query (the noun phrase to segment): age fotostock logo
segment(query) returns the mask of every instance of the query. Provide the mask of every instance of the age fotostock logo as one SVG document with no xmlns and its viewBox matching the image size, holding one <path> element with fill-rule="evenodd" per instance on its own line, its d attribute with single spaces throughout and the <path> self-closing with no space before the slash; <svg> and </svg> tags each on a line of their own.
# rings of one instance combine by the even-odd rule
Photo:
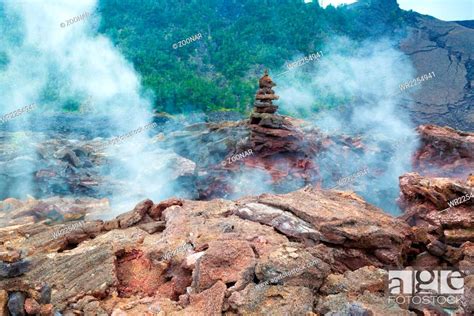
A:
<svg viewBox="0 0 474 316">
<path fill-rule="evenodd" d="M 465 275 L 462 271 L 452 270 L 434 270 L 430 271 L 424 270 L 390 270 L 389 275 L 388 292 L 390 301 L 394 301 L 399 304 L 403 304 L 408 300 L 413 304 L 424 304 L 429 303 L 436 304 L 457 304 L 461 300 L 464 293 L 464 279 Z"/>
</svg>

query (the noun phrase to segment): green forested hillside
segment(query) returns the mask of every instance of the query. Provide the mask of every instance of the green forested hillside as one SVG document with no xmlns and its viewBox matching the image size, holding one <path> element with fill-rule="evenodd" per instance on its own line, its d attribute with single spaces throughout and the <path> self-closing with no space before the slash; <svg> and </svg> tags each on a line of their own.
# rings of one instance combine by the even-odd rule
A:
<svg viewBox="0 0 474 316">
<path fill-rule="evenodd" d="M 193 110 L 206 111 L 229 109 L 244 111 L 251 105 L 256 86 L 256 79 L 262 72 L 264 68 L 279 69 L 289 60 L 298 53 L 306 55 L 322 49 L 324 41 L 335 35 L 345 35 L 353 39 L 361 40 L 375 34 L 373 25 L 369 25 L 362 19 L 359 10 L 329 7 L 323 10 L 316 2 L 306 4 L 301 0 L 205 0 L 199 1 L 139 0 L 101 0 L 99 9 L 103 19 L 99 30 L 112 40 L 141 75 L 144 86 L 153 90 L 156 96 L 156 110 L 174 113 Z M 173 44 L 199 33 L 203 34 L 202 38 L 183 47 L 173 48 Z M 399 22 L 397 16 L 392 13 L 384 25 Z"/>
</svg>

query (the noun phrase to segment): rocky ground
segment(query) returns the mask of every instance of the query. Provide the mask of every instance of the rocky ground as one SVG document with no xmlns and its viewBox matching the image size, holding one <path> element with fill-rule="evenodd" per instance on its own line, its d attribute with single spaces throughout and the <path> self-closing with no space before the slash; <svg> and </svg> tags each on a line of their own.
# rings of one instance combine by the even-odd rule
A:
<svg viewBox="0 0 474 316">
<path fill-rule="evenodd" d="M 474 311 L 474 278 L 471 274 L 474 267 L 474 198 L 452 207 L 448 204 L 457 198 L 474 194 L 474 178 L 466 176 L 466 171 L 472 170 L 474 135 L 436 126 L 420 126 L 421 144 L 413 159 L 415 172 L 400 176 L 401 193 L 399 203 L 405 213 L 399 217 L 390 216 L 352 192 L 322 189 L 314 185 L 283 194 L 264 194 L 234 199 L 143 201 L 130 211 L 110 220 L 94 220 L 95 216 L 110 209 L 107 199 L 53 198 L 22 201 L 10 198 L 0 203 L 3 227 L 0 231 L 0 315 L 18 315 L 29 314 L 51 315 L 56 311 L 64 315 L 367 315 L 448 315 L 450 311 L 464 316 Z M 448 306 L 397 304 L 387 299 L 388 269 L 440 269 L 455 268 L 466 271 L 464 299 L 459 304 Z M 242 122 L 214 126 L 214 131 L 220 133 L 247 133 Z M 291 142 L 277 142 L 278 146 L 268 146 L 255 152 L 288 151 Z M 212 136 L 199 125 L 192 128 L 197 141 Z M 291 134 L 304 129 L 294 127 L 287 131 Z M 457 174 L 451 178 L 434 171 Z M 259 161 L 249 163 L 265 165 L 265 156 Z M 184 131 L 181 137 L 191 137 Z"/>
</svg>

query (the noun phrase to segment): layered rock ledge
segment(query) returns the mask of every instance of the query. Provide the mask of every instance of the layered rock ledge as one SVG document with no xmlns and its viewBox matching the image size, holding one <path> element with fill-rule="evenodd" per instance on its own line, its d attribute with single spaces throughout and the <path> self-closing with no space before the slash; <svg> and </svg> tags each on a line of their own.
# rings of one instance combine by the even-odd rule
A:
<svg viewBox="0 0 474 316">
<path fill-rule="evenodd" d="M 405 218 L 393 218 L 352 193 L 306 188 L 287 194 L 265 194 L 233 201 L 220 199 L 205 201 L 170 199 L 157 204 L 149 200 L 143 201 L 132 210 L 108 221 L 83 220 L 79 226 L 73 221 L 59 225 L 47 225 L 45 221 L 21 224 L 0 230 L 0 257 L 2 261 L 0 285 L 0 310 L 14 308 L 11 302 L 29 309 L 42 309 L 45 316 L 59 310 L 63 315 L 154 315 L 262 315 L 269 313 L 280 315 L 294 315 L 336 313 L 344 314 L 357 312 L 378 315 L 413 315 L 407 308 L 388 302 L 385 296 L 387 269 L 401 269 L 413 263 L 413 253 L 420 249 L 420 239 L 417 235 L 418 227 Z M 455 266 L 473 263 L 472 244 L 467 243 L 450 245 L 458 255 L 450 259 Z M 12 272 L 12 264 L 21 265 L 21 269 Z"/>
</svg>

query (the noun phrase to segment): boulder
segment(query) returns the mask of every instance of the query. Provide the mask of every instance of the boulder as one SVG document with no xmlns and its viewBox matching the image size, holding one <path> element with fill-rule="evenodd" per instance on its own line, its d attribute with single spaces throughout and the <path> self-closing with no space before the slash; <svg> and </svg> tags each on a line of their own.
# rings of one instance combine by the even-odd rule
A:
<svg viewBox="0 0 474 316">
<path fill-rule="evenodd" d="M 321 293 L 325 295 L 331 295 L 341 293 L 347 293 L 362 294 L 366 291 L 383 293 L 387 288 L 387 283 L 388 275 L 387 271 L 371 266 L 367 266 L 353 271 L 348 271 L 343 274 L 332 274 L 328 276 L 320 290 Z"/>
<path fill-rule="evenodd" d="M 342 293 L 321 297 L 315 309 L 319 313 L 326 315 L 336 316 L 337 315 L 373 315 L 396 316 L 414 316 L 417 314 L 401 308 L 394 302 L 389 302 L 386 297 L 366 291 L 362 294 L 356 295 L 355 296 L 348 293 Z"/>
<path fill-rule="evenodd" d="M 183 313 L 177 313 L 183 315 L 221 315 L 222 313 L 226 289 L 226 285 L 222 281 L 217 281 L 213 286 L 206 290 L 200 293 L 196 294 L 191 294 L 189 299 L 190 303 L 188 307 L 184 309 Z"/>
<path fill-rule="evenodd" d="M 35 315 L 40 313 L 41 308 L 40 304 L 33 299 L 29 298 L 28 297 L 25 301 L 25 309 L 26 313 L 31 315 Z"/>
<path fill-rule="evenodd" d="M 264 194 L 253 200 L 256 202 L 274 207 L 290 212 L 311 225 L 320 235 L 321 241 L 327 244 L 337 245 L 346 248 L 355 248 L 372 252 L 379 261 L 399 267 L 402 263 L 402 255 L 410 243 L 411 232 L 407 224 L 384 213 L 379 209 L 366 203 L 359 197 L 354 194 L 330 191 L 320 191 L 309 187 L 284 195 Z"/>
<path fill-rule="evenodd" d="M 446 243 L 451 244 L 459 244 L 473 239 L 472 231 L 474 227 L 474 214 L 472 210 L 474 203 L 474 193 L 474 189 L 464 181 L 447 178 L 424 177 L 416 173 L 409 173 L 400 177 L 400 184 L 401 194 L 400 204 L 405 213 L 401 218 L 412 226 L 423 227 L 437 239 L 443 237 Z M 434 254 L 442 255 L 445 250 L 439 242 L 437 243 L 430 243 L 428 250 Z"/>
<path fill-rule="evenodd" d="M 199 293 L 213 286 L 217 281 L 221 281 L 226 284 L 237 290 L 242 289 L 252 280 L 256 262 L 255 255 L 250 244 L 246 241 L 230 240 L 225 241 L 214 241 L 209 243 L 209 247 L 201 258 L 197 259 L 196 267 L 193 274 L 193 282 L 192 286 L 195 291 Z"/>
<path fill-rule="evenodd" d="M 232 293 L 228 300 L 230 309 L 239 311 L 242 315 L 289 315 L 294 316 L 301 315 L 305 315 L 312 312 L 315 299 L 310 289 L 306 287 L 273 285 L 266 287 L 262 290 L 255 289 L 254 285 L 249 285 L 242 291 Z"/>
<path fill-rule="evenodd" d="M 25 316 L 25 310 L 24 306 L 25 302 L 25 295 L 21 292 L 14 292 L 9 295 L 8 303 L 7 305 L 9 311 L 11 315 L 20 316 Z"/>
<path fill-rule="evenodd" d="M 414 156 L 414 166 L 415 170 L 421 173 L 428 171 L 431 176 L 444 177 L 453 177 L 464 180 L 469 176 L 466 172 L 474 170 L 474 133 L 460 131 L 449 127 L 442 127 L 434 125 L 420 125 L 417 129 L 420 139 L 420 145 Z"/>
</svg>

